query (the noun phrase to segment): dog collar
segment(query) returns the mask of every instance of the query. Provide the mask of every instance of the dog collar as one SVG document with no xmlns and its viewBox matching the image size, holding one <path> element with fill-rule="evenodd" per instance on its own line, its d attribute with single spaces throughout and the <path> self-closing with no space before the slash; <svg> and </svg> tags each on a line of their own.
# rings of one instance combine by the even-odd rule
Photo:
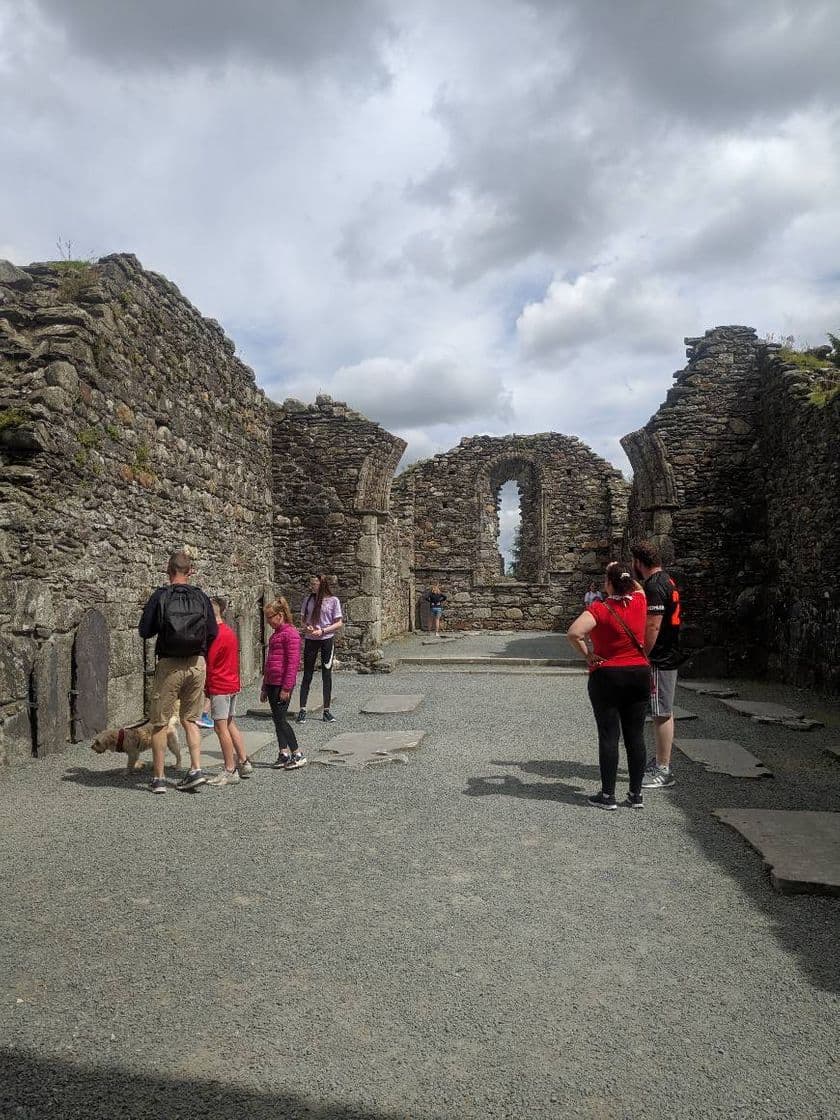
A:
<svg viewBox="0 0 840 1120">
<path fill-rule="evenodd" d="M 118 731 L 117 740 L 116 751 L 119 752 L 123 751 L 124 749 L 125 728 L 120 728 Z"/>
</svg>

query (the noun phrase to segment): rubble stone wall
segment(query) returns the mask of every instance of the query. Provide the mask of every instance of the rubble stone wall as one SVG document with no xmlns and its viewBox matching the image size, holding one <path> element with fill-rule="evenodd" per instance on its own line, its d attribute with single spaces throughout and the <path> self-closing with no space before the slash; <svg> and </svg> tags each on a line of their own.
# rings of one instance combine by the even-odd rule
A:
<svg viewBox="0 0 840 1120">
<path fill-rule="evenodd" d="M 762 396 L 760 456 L 766 505 L 765 581 L 742 602 L 742 612 L 753 604 L 762 624 L 755 629 L 755 640 L 768 650 L 768 669 L 773 675 L 835 693 L 840 692 L 840 392 L 823 392 L 821 376 L 790 364 L 772 351 L 766 351 L 761 365 L 765 388 Z M 828 369 L 826 376 L 840 386 L 840 370 Z"/>
<path fill-rule="evenodd" d="M 377 649 L 383 637 L 383 536 L 388 519 L 391 481 L 406 444 L 343 403 L 322 394 L 313 406 L 289 399 L 281 406 L 273 405 L 273 503 L 276 583 L 297 614 L 313 574 L 325 573 L 336 578 L 336 591 L 343 605 L 345 622 L 336 647 L 351 658 Z"/>
<path fill-rule="evenodd" d="M 552 629 L 566 626 L 579 610 L 588 580 L 602 578 L 605 564 L 621 550 L 629 487 L 618 471 L 575 438 L 549 433 L 534 436 L 474 437 L 464 438 L 456 449 L 411 467 L 395 481 L 394 492 L 411 510 L 416 597 L 420 598 L 436 580 L 447 594 L 447 624 L 454 628 Z M 521 545 L 518 578 L 505 577 L 498 548 L 500 488 L 512 479 L 520 489 Z"/>
<path fill-rule="evenodd" d="M 269 417 L 267 400 L 217 323 L 202 317 L 167 279 L 142 269 L 135 257 L 118 254 L 89 265 L 0 266 L 0 724 L 0 762 L 61 750 L 72 736 L 74 707 L 86 699 L 69 695 L 92 659 L 103 670 L 108 725 L 118 725 L 143 718 L 144 686 L 153 657 L 136 632 L 140 609 L 151 589 L 165 582 L 164 567 L 169 550 L 187 545 L 196 557 L 198 583 L 231 599 L 230 619 L 240 631 L 243 677 L 250 679 L 261 669 L 262 627 L 258 605 L 272 578 Z M 73 648 L 81 621 L 104 616 L 104 641 L 97 647 Z M 98 628 L 85 626 L 86 641 Z"/>
<path fill-rule="evenodd" d="M 840 589 L 838 466 L 840 396 L 819 392 L 820 375 L 784 360 L 777 347 L 760 341 L 750 327 L 736 326 L 710 329 L 703 338 L 686 338 L 688 361 L 663 404 L 645 427 L 621 441 L 635 470 L 628 520 L 628 538 L 653 537 L 681 587 L 686 646 L 694 652 L 687 670 L 699 675 L 727 674 L 770 675 L 835 690 L 840 686 Z"/>
</svg>

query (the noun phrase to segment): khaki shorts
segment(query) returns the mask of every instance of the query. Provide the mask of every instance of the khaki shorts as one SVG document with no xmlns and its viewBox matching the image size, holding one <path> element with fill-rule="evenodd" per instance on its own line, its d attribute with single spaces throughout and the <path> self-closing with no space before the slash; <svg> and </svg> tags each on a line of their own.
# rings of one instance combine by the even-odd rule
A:
<svg viewBox="0 0 840 1120">
<path fill-rule="evenodd" d="M 157 728 L 165 726 L 176 713 L 180 702 L 180 718 L 182 722 L 199 719 L 204 705 L 204 687 L 206 672 L 206 662 L 202 655 L 182 658 L 160 658 L 157 663 L 152 684 L 149 719 L 150 724 Z"/>
<path fill-rule="evenodd" d="M 210 697 L 210 715 L 213 720 L 227 720 L 235 718 L 236 712 L 236 702 L 237 694 L 218 694 Z"/>
</svg>

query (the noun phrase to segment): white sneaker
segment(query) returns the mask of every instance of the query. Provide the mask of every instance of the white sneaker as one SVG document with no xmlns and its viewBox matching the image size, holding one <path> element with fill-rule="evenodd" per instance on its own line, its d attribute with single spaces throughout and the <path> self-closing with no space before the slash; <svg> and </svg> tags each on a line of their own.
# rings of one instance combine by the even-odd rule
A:
<svg viewBox="0 0 840 1120">
<path fill-rule="evenodd" d="M 254 769 L 253 765 L 250 759 L 246 758 L 243 762 L 239 763 L 237 769 L 240 778 L 245 779 L 252 777 Z"/>
<path fill-rule="evenodd" d="M 236 770 L 230 771 L 223 769 L 218 775 L 208 780 L 207 785 L 219 788 L 231 784 L 237 784 L 240 780 L 240 775 Z"/>
</svg>

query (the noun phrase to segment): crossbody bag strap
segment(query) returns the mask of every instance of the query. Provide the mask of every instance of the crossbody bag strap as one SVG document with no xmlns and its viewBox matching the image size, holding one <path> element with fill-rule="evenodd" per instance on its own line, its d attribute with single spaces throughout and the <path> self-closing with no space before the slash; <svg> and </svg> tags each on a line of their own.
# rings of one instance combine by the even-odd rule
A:
<svg viewBox="0 0 840 1120">
<path fill-rule="evenodd" d="M 643 657 L 649 665 L 649 658 L 642 645 L 623 620 L 609 605 L 605 600 L 604 607 L 616 620 L 626 633 L 637 650 Z"/>
</svg>

